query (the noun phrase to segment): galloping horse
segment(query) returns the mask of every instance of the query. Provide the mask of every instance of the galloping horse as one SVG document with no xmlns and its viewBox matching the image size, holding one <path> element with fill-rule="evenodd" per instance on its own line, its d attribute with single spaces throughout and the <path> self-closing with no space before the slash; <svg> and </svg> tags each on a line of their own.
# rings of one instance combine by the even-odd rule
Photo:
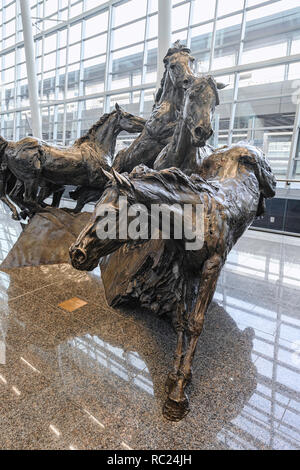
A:
<svg viewBox="0 0 300 470">
<path fill-rule="evenodd" d="M 12 172 L 17 180 L 15 188 L 10 196 L 21 208 L 28 207 L 34 210 L 39 208 L 39 204 L 54 191 L 65 185 L 83 186 L 98 189 L 103 188 L 104 180 L 101 169 L 110 170 L 114 155 L 117 135 L 123 130 L 132 133 L 141 132 L 145 124 L 145 120 L 126 112 L 116 105 L 116 110 L 108 114 L 103 115 L 97 123 L 90 129 L 86 135 L 76 140 L 73 146 L 66 148 L 53 146 L 35 138 L 27 137 L 16 143 L 8 142 L 1 138 L 1 147 L 0 158 L 1 164 L 2 196 L 5 196 L 6 181 Z M 18 196 L 23 182 L 25 188 L 24 201 Z M 42 190 L 37 204 L 37 193 L 39 185 Z"/>
<path fill-rule="evenodd" d="M 126 149 L 119 152 L 114 161 L 113 166 L 118 172 L 128 172 L 132 171 L 134 167 L 142 163 L 151 168 L 157 156 L 169 142 L 174 132 L 177 121 L 184 99 L 185 92 L 192 83 L 195 78 L 192 71 L 192 64 L 194 59 L 190 54 L 190 50 L 177 41 L 172 49 L 170 48 L 164 60 L 165 70 L 161 83 L 161 87 L 157 93 L 151 116 L 147 121 L 144 129 L 140 136 Z"/>
<path fill-rule="evenodd" d="M 178 421 L 184 417 L 190 409 L 185 391 L 186 386 L 191 379 L 191 367 L 198 339 L 202 330 L 206 311 L 213 297 L 220 272 L 231 249 L 255 218 L 262 198 L 272 198 L 275 194 L 276 182 L 266 158 L 260 150 L 254 147 L 236 144 L 227 149 L 220 149 L 204 159 L 200 175 L 187 176 L 181 170 L 173 168 L 159 171 L 149 169 L 144 166 L 138 167 L 128 176 L 115 173 L 106 175 L 113 180 L 103 194 L 90 221 L 70 249 L 71 265 L 80 270 L 92 270 L 98 265 L 100 258 L 113 252 L 126 243 L 132 243 L 132 239 L 98 239 L 98 223 L 104 220 L 99 210 L 105 203 L 105 211 L 114 213 L 118 225 L 120 212 L 118 203 L 120 196 L 126 197 L 130 206 L 137 203 L 145 205 L 151 222 L 151 205 L 158 202 L 170 205 L 177 204 L 191 204 L 194 208 L 201 203 L 203 210 L 203 246 L 193 251 L 186 250 L 185 240 L 164 240 L 173 258 L 172 274 L 177 277 L 177 285 L 174 291 L 177 307 L 172 313 L 174 326 L 177 333 L 177 344 L 173 369 L 168 378 L 166 385 L 168 396 L 164 406 L 164 416 L 169 420 Z M 128 216 L 128 224 L 135 217 Z"/>
</svg>

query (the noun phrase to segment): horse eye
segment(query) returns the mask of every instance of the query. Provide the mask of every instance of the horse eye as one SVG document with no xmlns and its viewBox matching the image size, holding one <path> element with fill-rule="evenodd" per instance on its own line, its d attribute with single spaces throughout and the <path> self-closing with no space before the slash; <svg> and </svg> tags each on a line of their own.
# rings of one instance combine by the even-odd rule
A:
<svg viewBox="0 0 300 470">
<path fill-rule="evenodd" d="M 170 65 L 170 67 L 173 71 L 175 68 L 175 64 L 171 64 L 173 65 Z"/>
</svg>

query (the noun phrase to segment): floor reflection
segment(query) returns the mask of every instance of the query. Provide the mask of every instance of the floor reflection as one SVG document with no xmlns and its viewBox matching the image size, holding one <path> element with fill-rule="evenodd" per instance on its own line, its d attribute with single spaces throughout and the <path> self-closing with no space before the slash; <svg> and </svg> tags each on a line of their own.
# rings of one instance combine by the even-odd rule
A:
<svg viewBox="0 0 300 470">
<path fill-rule="evenodd" d="M 148 375 L 147 365 L 136 351 L 125 351 L 121 348 L 110 344 L 104 341 L 97 336 L 88 335 L 68 341 L 67 346 L 69 353 L 80 369 L 86 370 L 86 359 L 88 356 L 88 367 L 93 370 L 97 368 L 97 372 L 101 377 L 103 368 L 108 369 L 109 373 L 113 374 L 127 382 L 136 384 L 141 390 L 146 392 L 151 395 L 154 395 L 153 387 L 153 383 Z M 59 346 L 60 350 L 64 349 L 63 346 Z"/>
<path fill-rule="evenodd" d="M 138 310 L 112 310 L 106 306 L 99 277 L 76 272 L 66 265 L 16 269 L 0 273 L 0 424 L 0 448 L 122 449 L 126 448 L 173 449 L 300 449 L 300 387 L 299 383 L 300 353 L 300 318 L 299 314 L 300 282 L 297 278 L 300 261 L 300 244 L 298 239 L 248 232 L 231 253 L 220 278 L 216 294 L 208 314 L 195 359 L 193 383 L 190 388 L 191 412 L 183 422 L 173 424 L 164 420 L 161 411 L 164 395 L 164 381 L 171 362 L 175 346 L 175 336 L 167 321 Z M 1 257 L 5 257 L 21 232 L 19 225 L 2 214 L 1 243 Z M 76 296 L 88 302 L 81 309 L 68 313 L 58 308 L 59 303 Z"/>
</svg>

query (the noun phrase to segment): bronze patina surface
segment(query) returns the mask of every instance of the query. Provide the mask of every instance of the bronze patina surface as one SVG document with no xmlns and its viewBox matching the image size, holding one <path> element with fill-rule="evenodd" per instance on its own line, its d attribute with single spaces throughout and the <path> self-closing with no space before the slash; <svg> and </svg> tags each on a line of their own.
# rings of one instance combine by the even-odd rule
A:
<svg viewBox="0 0 300 470">
<path fill-rule="evenodd" d="M 140 251 L 132 255 L 138 269 L 131 278 L 132 284 L 125 294 L 138 301 L 148 296 L 148 301 L 154 311 L 162 310 L 167 303 L 171 305 L 170 312 L 177 335 L 177 344 L 173 366 L 166 383 L 167 398 L 164 408 L 164 416 L 168 419 L 175 421 L 182 419 L 190 409 L 185 389 L 192 376 L 192 363 L 199 337 L 202 330 L 206 311 L 213 297 L 220 272 L 231 249 L 261 210 L 262 201 L 275 195 L 276 182 L 266 158 L 261 150 L 246 144 L 237 144 L 228 148 L 220 149 L 204 159 L 198 175 L 187 176 L 181 170 L 173 168 L 159 171 L 151 170 L 144 166 L 140 166 L 128 176 L 115 174 L 115 179 L 106 190 L 98 204 L 110 205 L 116 211 L 118 196 L 126 196 L 130 204 L 141 203 L 147 207 L 151 216 L 150 210 L 152 202 L 159 201 L 170 205 L 177 203 L 202 204 L 204 208 L 204 243 L 201 249 L 194 251 L 186 251 L 184 240 L 165 240 L 162 254 L 158 258 L 148 257 L 142 252 L 143 260 L 139 262 Z M 69 250 L 73 266 L 81 270 L 92 270 L 98 265 L 100 258 L 112 253 L 131 240 L 101 240 L 96 236 L 97 224 L 101 218 L 96 210 L 90 222 Z M 104 277 L 106 293 L 115 280 L 113 265 L 105 269 L 113 275 Z M 114 264 L 116 270 L 120 271 L 120 258 L 117 258 L 118 265 Z M 122 289 L 119 298 L 114 297 L 115 304 L 122 299 Z M 166 257 L 168 261 L 167 270 L 164 261 Z M 170 291 L 173 295 L 170 303 Z M 157 278 L 153 282 L 153 274 Z"/>
<path fill-rule="evenodd" d="M 164 60 L 165 68 L 165 72 L 161 82 L 161 86 L 156 95 L 152 112 L 141 134 L 131 145 L 128 149 L 121 150 L 116 157 L 112 166 L 119 172 L 128 172 L 132 171 L 134 167 L 142 163 L 150 167 L 152 167 L 155 160 L 159 154 L 170 141 L 173 135 L 177 122 L 178 116 L 181 111 L 185 96 L 185 92 L 193 82 L 196 77 L 193 73 L 193 65 L 194 59 L 190 54 L 190 49 L 183 45 L 178 41 L 169 49 Z"/>
<path fill-rule="evenodd" d="M 54 193 L 53 206 L 58 207 L 63 193 L 65 185 L 81 186 L 87 191 L 93 189 L 101 196 L 105 182 L 101 169 L 110 170 L 113 162 L 117 136 L 120 132 L 124 130 L 130 133 L 137 133 L 143 130 L 145 122 L 143 118 L 134 116 L 116 105 L 116 109 L 110 113 L 102 116 L 97 123 L 93 125 L 86 135 L 76 140 L 72 146 L 68 147 L 54 146 L 33 137 L 27 137 L 18 142 L 8 142 L 0 136 L 0 196 L 5 203 L 9 204 L 8 196 L 24 211 L 34 212 L 40 209 L 45 199 Z M 88 198 L 84 196 L 78 202 L 75 212 L 80 212 Z M 9 183 L 13 177 L 14 184 Z M 18 216 L 14 211 L 14 218 Z"/>
</svg>

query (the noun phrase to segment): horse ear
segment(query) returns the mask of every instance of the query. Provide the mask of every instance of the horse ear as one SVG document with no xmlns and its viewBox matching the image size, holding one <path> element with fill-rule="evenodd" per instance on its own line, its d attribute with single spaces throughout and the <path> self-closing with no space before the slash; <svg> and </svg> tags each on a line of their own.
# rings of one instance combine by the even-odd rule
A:
<svg viewBox="0 0 300 470">
<path fill-rule="evenodd" d="M 121 108 L 117 102 L 115 105 L 115 108 L 117 112 L 121 112 Z"/>
<path fill-rule="evenodd" d="M 130 182 L 123 176 L 119 173 L 113 169 L 112 168 L 112 172 L 115 180 L 120 187 L 131 187 Z"/>
<path fill-rule="evenodd" d="M 217 89 L 220 90 L 221 90 L 228 86 L 230 84 L 226 84 L 219 82 L 217 82 Z"/>
<path fill-rule="evenodd" d="M 112 174 L 102 168 L 101 169 L 101 170 L 103 174 L 108 181 L 114 181 L 114 178 Z"/>
</svg>

